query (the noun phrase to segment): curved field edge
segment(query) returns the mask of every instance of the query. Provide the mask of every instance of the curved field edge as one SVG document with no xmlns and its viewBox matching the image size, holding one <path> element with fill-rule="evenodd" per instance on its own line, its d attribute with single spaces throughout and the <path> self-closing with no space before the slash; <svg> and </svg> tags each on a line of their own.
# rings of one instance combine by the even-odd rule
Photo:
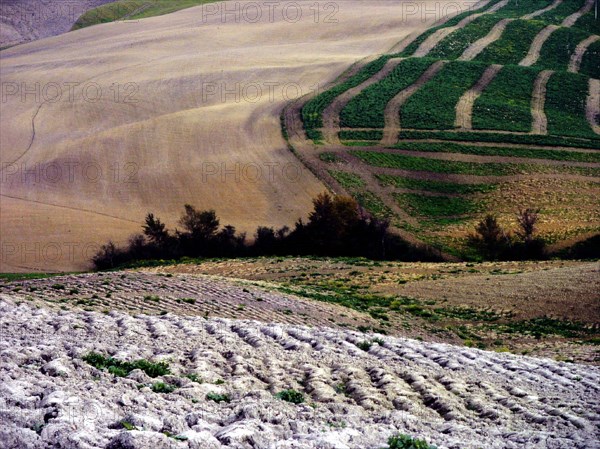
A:
<svg viewBox="0 0 600 449">
<path fill-rule="evenodd" d="M 86 11 L 73 25 L 72 30 L 75 30 L 99 24 L 119 21 L 134 20 L 163 15 L 178 11 L 184 9 L 205 4 L 214 3 L 222 0 L 118 0 Z"/>
</svg>

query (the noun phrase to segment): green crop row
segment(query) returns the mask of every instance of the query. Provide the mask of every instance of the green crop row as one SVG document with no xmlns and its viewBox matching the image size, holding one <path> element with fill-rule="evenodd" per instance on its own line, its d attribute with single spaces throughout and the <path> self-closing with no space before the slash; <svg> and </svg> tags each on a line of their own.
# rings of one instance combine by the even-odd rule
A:
<svg viewBox="0 0 600 449">
<path fill-rule="evenodd" d="M 589 87 L 589 78 L 585 76 L 578 74 L 566 72 L 555 72 L 548 81 L 546 91 L 545 108 L 548 124 L 548 134 L 581 137 L 597 137 L 586 118 L 586 106 Z"/>
<path fill-rule="evenodd" d="M 339 131 L 339 138 L 342 140 L 355 140 L 378 141 L 383 138 L 383 132 L 379 130 L 359 131 L 345 131 Z"/>
<path fill-rule="evenodd" d="M 600 168 L 592 167 L 581 167 L 555 166 L 539 164 L 505 163 L 481 163 L 434 159 L 407 155 L 396 153 L 385 153 L 360 150 L 352 150 L 351 153 L 370 165 L 412 171 L 423 171 L 439 173 L 448 173 L 478 176 L 503 176 L 519 174 L 545 173 L 550 174 L 562 173 L 596 177 L 600 176 Z"/>
<path fill-rule="evenodd" d="M 526 56 L 535 37 L 546 25 L 542 22 L 533 20 L 516 20 L 509 23 L 500 38 L 488 46 L 475 58 L 476 60 L 490 63 L 508 65 L 513 64 L 517 64 Z"/>
<path fill-rule="evenodd" d="M 490 192 L 496 189 L 498 185 L 492 184 L 459 184 L 450 182 L 429 180 L 408 178 L 404 177 L 384 174 L 375 174 L 376 178 L 382 186 L 386 186 L 390 185 L 399 188 L 411 190 L 418 190 L 441 193 L 452 194 L 463 194 L 486 193 Z"/>
<path fill-rule="evenodd" d="M 410 215 L 424 217 L 432 217 L 436 218 L 443 217 L 459 216 L 479 212 L 482 208 L 481 202 L 460 197 L 436 196 L 425 195 L 413 193 L 399 193 L 393 195 L 396 200 L 402 208 L 406 210 Z"/>
<path fill-rule="evenodd" d="M 472 62 L 452 61 L 444 66 L 439 73 L 426 83 L 413 95 L 408 99 L 401 109 L 401 122 L 402 127 L 422 129 L 453 129 L 455 120 L 455 107 L 463 93 L 467 90 L 479 79 L 486 68 L 485 64 Z"/>
<path fill-rule="evenodd" d="M 429 57 L 445 59 L 456 59 L 461 56 L 464 51 L 472 44 L 479 39 L 487 35 L 490 31 L 501 19 L 496 14 L 490 14 L 479 17 L 464 27 L 455 31 L 438 43 L 428 54 Z"/>
<path fill-rule="evenodd" d="M 379 58 L 369 63 L 355 74 L 339 84 L 326 91 L 319 94 L 307 102 L 302 109 L 302 118 L 308 139 L 317 140 L 322 139 L 321 132 L 317 129 L 323 127 L 322 114 L 335 98 L 350 89 L 362 83 L 381 70 L 391 57 L 390 54 Z"/>
<path fill-rule="evenodd" d="M 453 153 L 479 155 L 480 156 L 492 156 L 513 157 L 543 159 L 561 161 L 600 163 L 600 152 L 591 153 L 549 149 L 515 148 L 491 146 L 480 146 L 466 145 L 454 143 L 432 143 L 410 142 L 402 142 L 392 147 L 398 149 L 412 151 Z"/>
<path fill-rule="evenodd" d="M 600 41 L 596 41 L 589 46 L 587 50 L 584 54 L 582 60 L 580 68 L 580 73 L 585 74 L 593 78 L 598 79 L 600 78 Z"/>
<path fill-rule="evenodd" d="M 535 19 L 544 21 L 548 24 L 560 25 L 565 18 L 576 12 L 584 6 L 584 1 L 580 0 L 564 0 L 557 7 L 537 17 Z"/>
<path fill-rule="evenodd" d="M 534 66 L 542 69 L 567 70 L 568 65 L 571 58 L 577 45 L 589 36 L 589 33 L 575 28 L 563 28 L 558 29 L 552 33 L 541 49 L 540 54 L 540 58 Z"/>
<path fill-rule="evenodd" d="M 594 8 L 592 10 L 581 17 L 577 21 L 574 26 L 574 27 L 592 34 L 600 35 L 600 20 L 596 19 Z"/>
<path fill-rule="evenodd" d="M 527 67 L 507 66 L 500 71 L 475 102 L 472 117 L 472 124 L 474 129 L 502 130 L 521 132 L 529 132 L 531 127 L 531 99 L 534 81 L 539 71 Z"/>
<path fill-rule="evenodd" d="M 434 61 L 424 58 L 409 58 L 401 61 L 386 78 L 368 87 L 350 101 L 341 112 L 340 117 L 340 122 L 342 127 L 362 128 L 383 128 L 385 125 L 385 119 L 384 114 L 387 103 L 399 92 L 414 83 L 431 64 Z"/>
<path fill-rule="evenodd" d="M 329 174 L 345 188 L 359 204 L 363 208 L 368 211 L 374 216 L 382 219 L 385 218 L 389 218 L 393 216 L 393 212 L 377 195 L 366 189 L 366 185 L 363 179 L 359 176 L 355 174 L 336 170 L 328 170 Z"/>
<path fill-rule="evenodd" d="M 438 131 L 402 130 L 399 134 L 399 139 L 428 140 L 434 139 L 448 141 L 477 142 L 536 145 L 541 146 L 558 146 L 578 148 L 600 149 L 600 138 L 595 139 L 585 139 L 564 137 L 548 135 L 515 134 L 499 133 L 475 132 Z"/>
</svg>

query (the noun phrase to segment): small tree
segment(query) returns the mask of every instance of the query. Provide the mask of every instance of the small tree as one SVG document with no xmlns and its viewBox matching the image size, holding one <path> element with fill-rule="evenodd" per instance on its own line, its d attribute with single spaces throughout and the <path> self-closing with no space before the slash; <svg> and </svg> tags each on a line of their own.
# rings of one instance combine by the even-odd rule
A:
<svg viewBox="0 0 600 449">
<path fill-rule="evenodd" d="M 169 238 L 169 234 L 164 223 L 161 222 L 160 219 L 156 218 L 153 213 L 148 213 L 145 219 L 145 223 L 143 227 L 143 232 L 146 237 L 153 243 L 159 246 L 164 245 Z"/>
<path fill-rule="evenodd" d="M 493 260 L 498 259 L 506 249 L 510 240 L 508 235 L 499 224 L 497 218 L 489 213 L 483 220 L 479 222 L 475 229 L 476 234 L 469 236 L 469 242 L 478 249 L 481 254 L 486 258 Z"/>
<path fill-rule="evenodd" d="M 534 238 L 534 233 L 537 231 L 536 226 L 538 219 L 539 209 L 525 208 L 527 209 L 520 209 L 517 215 L 517 219 L 519 228 L 516 233 L 526 244 L 530 243 Z"/>
</svg>

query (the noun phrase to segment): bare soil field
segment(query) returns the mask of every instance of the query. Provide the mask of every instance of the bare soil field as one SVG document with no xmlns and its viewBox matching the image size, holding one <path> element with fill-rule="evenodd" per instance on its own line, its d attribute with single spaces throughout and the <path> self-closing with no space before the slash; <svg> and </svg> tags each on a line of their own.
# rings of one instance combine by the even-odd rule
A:
<svg viewBox="0 0 600 449">
<path fill-rule="evenodd" d="M 54 310 L 16 301 L 12 294 L 0 294 L 0 408 L 3 419 L 0 436 L 5 448 L 151 448 L 261 448 L 379 449 L 386 446 L 387 437 L 399 433 L 420 437 L 442 449 L 457 448 L 598 448 L 598 419 L 600 371 L 594 367 L 385 336 L 367 335 L 348 330 L 212 318 L 157 315 Z M 115 360 L 141 368 L 115 369 Z M 295 402 L 279 393 L 293 389 Z M 111 363 L 109 372 L 96 362 L 103 359 Z"/>
<path fill-rule="evenodd" d="M 7 88 L 0 126 L 2 190 L 0 198 L 3 252 L 0 271 L 30 271 L 36 269 L 84 269 L 90 257 L 83 249 L 106 242 L 108 236 L 121 243 L 137 230 L 146 212 L 153 211 L 173 228 L 186 202 L 201 209 L 215 208 L 224 222 L 253 233 L 257 225 L 289 226 L 311 209 L 311 199 L 327 188 L 289 151 L 280 129 L 280 111 L 288 101 L 317 89 L 334 79 L 357 60 L 388 49 L 408 35 L 425 29 L 438 18 L 431 14 L 437 4 L 429 2 L 427 20 L 422 20 L 421 14 L 408 15 L 402 2 L 342 1 L 333 18 L 329 10 L 317 14 L 310 9 L 314 2 L 300 1 L 301 17 L 264 13 L 258 21 L 250 19 L 238 3 L 219 3 L 217 7 L 241 10 L 237 17 L 208 12 L 201 6 L 158 17 L 96 26 L 3 50 L 0 75 Z M 60 254 L 51 258 L 44 252 L 51 248 Z M 43 231 L 37 230 L 39 222 L 45 224 Z M 66 243 L 78 249 L 69 252 Z"/>
</svg>

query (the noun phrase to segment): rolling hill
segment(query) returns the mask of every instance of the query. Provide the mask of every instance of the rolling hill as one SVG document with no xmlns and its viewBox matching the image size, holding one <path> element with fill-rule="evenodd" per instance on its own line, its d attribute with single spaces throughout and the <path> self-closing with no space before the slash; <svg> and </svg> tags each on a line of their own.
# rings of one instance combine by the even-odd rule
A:
<svg viewBox="0 0 600 449">
<path fill-rule="evenodd" d="M 557 0 L 527 0 L 518 2 L 492 1 L 478 9 L 470 10 L 417 36 L 411 36 L 393 50 L 353 70 L 328 90 L 289 107 L 285 122 L 293 146 L 321 178 L 336 191 L 350 194 L 375 214 L 387 217 L 405 236 L 427 242 L 451 254 L 464 255 L 467 235 L 486 212 L 496 214 L 507 227 L 514 227 L 514 215 L 519 208 L 531 207 L 541 209 L 541 236 L 556 248 L 600 232 L 600 93 L 599 22 L 594 19 L 593 1 Z"/>
</svg>

